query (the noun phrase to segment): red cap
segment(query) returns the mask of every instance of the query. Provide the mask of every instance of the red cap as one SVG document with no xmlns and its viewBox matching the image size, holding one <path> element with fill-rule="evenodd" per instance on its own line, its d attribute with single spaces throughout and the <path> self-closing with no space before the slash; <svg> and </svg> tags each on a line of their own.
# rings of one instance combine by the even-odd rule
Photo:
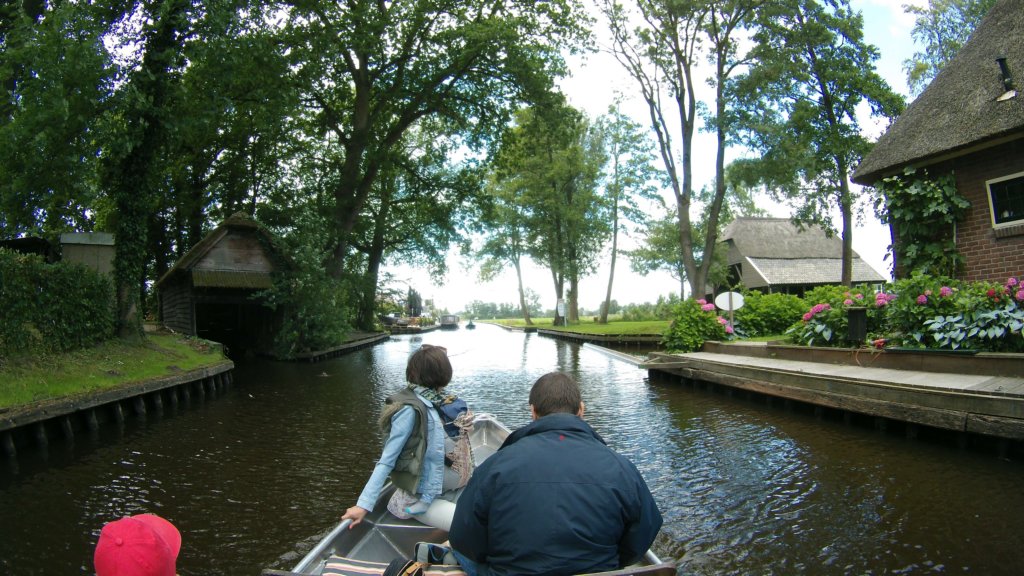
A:
<svg viewBox="0 0 1024 576">
<path fill-rule="evenodd" d="M 158 516 L 150 514 L 139 514 L 108 523 L 103 527 L 95 550 L 94 561 L 97 576 L 176 576 L 176 559 L 180 549 L 181 539 L 179 531 L 168 521 Z"/>
</svg>

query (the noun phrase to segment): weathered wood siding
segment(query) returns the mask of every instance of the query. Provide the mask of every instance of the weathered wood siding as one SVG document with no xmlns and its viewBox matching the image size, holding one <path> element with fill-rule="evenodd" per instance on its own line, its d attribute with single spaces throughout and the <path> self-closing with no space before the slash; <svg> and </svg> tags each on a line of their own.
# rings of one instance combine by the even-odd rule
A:
<svg viewBox="0 0 1024 576">
<path fill-rule="evenodd" d="M 177 332 L 196 336 L 195 319 L 195 308 L 190 288 L 187 282 L 177 281 L 172 283 L 167 283 L 161 287 L 160 296 L 162 320 L 165 326 Z"/>
<path fill-rule="evenodd" d="M 274 268 L 271 258 L 255 233 L 251 231 L 228 230 L 224 237 L 211 248 L 196 264 L 194 268 L 200 270 L 228 270 L 244 272 L 272 272 Z"/>
</svg>

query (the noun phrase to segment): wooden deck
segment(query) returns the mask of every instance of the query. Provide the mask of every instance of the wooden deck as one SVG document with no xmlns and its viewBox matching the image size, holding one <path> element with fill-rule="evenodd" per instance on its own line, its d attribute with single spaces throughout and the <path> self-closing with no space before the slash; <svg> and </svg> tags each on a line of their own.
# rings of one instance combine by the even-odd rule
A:
<svg viewBox="0 0 1024 576">
<path fill-rule="evenodd" d="M 789 358 L 785 353 L 772 354 L 770 347 L 711 346 L 711 351 L 682 354 L 652 353 L 642 367 L 653 371 L 831 408 L 945 429 L 985 435 L 1019 441 L 1024 440 L 1024 354 L 966 356 L 926 354 L 923 360 L 910 353 L 895 353 L 878 362 L 879 354 L 866 352 L 862 363 L 857 356 L 835 354 L 829 362 L 824 354 L 812 355 L 812 350 L 805 350 L 805 360 Z M 939 365 L 957 371 L 943 370 L 901 369 L 901 365 L 917 368 Z"/>
</svg>

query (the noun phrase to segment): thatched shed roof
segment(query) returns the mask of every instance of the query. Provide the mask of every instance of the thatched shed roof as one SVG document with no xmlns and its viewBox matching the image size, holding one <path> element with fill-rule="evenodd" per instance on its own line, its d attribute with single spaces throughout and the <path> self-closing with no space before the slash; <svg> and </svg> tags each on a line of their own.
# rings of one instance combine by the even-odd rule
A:
<svg viewBox="0 0 1024 576">
<path fill-rule="evenodd" d="M 157 282 L 157 287 L 179 274 L 191 274 L 192 285 L 196 287 L 217 288 L 265 289 L 272 286 L 272 273 L 274 266 L 271 256 L 264 248 L 272 246 L 274 239 L 268 230 L 245 213 L 239 212 L 226 219 L 184 255 Z M 264 241 L 261 248 L 246 242 L 230 242 L 240 234 L 261 237 Z M 225 250 L 225 243 L 235 244 L 232 249 Z"/>
<path fill-rule="evenodd" d="M 1024 0 L 1001 0 L 994 5 L 959 52 L 920 95 L 880 138 L 873 149 L 856 168 L 852 179 L 859 184 L 870 185 L 882 178 L 898 173 L 906 166 L 922 167 L 1024 137 Z M 999 100 L 1007 92 L 997 59 L 1005 57 L 1017 93 L 1015 97 Z"/>
<path fill-rule="evenodd" d="M 749 287 L 807 284 L 837 284 L 841 282 L 842 242 L 838 236 L 828 237 L 822 227 L 810 226 L 801 229 L 786 218 L 737 218 L 725 228 L 721 241 L 729 245 L 729 265 L 741 263 L 759 278 L 744 278 Z M 854 252 L 853 263 L 853 283 L 870 283 L 885 282 L 884 278 Z"/>
</svg>

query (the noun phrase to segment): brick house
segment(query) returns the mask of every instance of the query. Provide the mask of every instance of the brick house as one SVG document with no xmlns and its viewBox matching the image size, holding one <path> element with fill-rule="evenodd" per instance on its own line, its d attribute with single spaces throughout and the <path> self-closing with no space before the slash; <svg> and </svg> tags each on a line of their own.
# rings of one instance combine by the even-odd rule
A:
<svg viewBox="0 0 1024 576">
<path fill-rule="evenodd" d="M 925 90 L 879 139 L 874 148 L 856 168 L 852 181 L 871 187 L 884 178 L 901 173 L 908 167 L 927 170 L 930 175 L 953 174 L 958 193 L 970 203 L 970 208 L 954 231 L 957 250 L 965 260 L 960 279 L 1003 281 L 1009 276 L 1024 273 L 1024 0 L 1001 0 L 994 5 L 968 41 Z M 898 258 L 896 276 L 905 276 L 909 271 L 900 269 Z"/>
</svg>

